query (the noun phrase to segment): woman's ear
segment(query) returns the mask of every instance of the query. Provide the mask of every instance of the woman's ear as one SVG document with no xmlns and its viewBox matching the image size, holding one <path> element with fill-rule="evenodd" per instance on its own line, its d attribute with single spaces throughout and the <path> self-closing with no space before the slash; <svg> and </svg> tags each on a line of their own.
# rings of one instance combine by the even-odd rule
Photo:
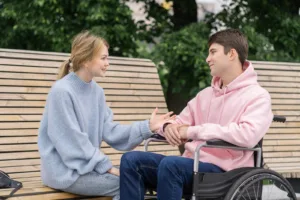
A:
<svg viewBox="0 0 300 200">
<path fill-rule="evenodd" d="M 86 69 L 86 67 L 87 69 L 89 65 L 89 61 L 85 61 L 87 62 L 83 62 L 81 66 Z"/>
</svg>

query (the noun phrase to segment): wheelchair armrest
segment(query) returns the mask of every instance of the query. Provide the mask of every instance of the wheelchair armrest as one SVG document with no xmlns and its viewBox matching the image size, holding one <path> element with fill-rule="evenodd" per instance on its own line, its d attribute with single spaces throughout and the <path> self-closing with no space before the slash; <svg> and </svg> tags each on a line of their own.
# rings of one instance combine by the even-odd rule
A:
<svg viewBox="0 0 300 200">
<path fill-rule="evenodd" d="M 158 134 L 154 134 L 149 138 L 152 138 L 160 140 L 166 140 L 166 138 Z"/>
<path fill-rule="evenodd" d="M 218 140 L 214 139 L 216 140 L 209 140 L 204 143 L 200 144 L 198 144 L 194 152 L 194 172 L 198 172 L 199 160 L 200 154 L 200 150 L 202 147 L 211 148 L 219 148 L 228 149 L 239 150 L 256 151 L 258 155 L 256 159 L 256 163 L 258 168 L 261 164 L 262 148 L 258 145 L 252 148 L 245 147 L 241 147 L 224 141 L 222 140 Z"/>
<path fill-rule="evenodd" d="M 218 140 L 217 139 L 213 140 L 210 140 L 206 141 L 207 146 L 208 145 L 217 146 L 222 146 L 227 147 L 225 146 L 232 147 L 237 147 L 237 146 L 230 143 L 226 142 L 222 140 Z"/>
<path fill-rule="evenodd" d="M 166 138 L 158 134 L 153 134 L 152 136 L 145 141 L 144 145 L 144 149 L 147 153 L 148 149 L 148 147 L 150 142 L 161 142 L 168 143 L 166 139 L 164 139 Z"/>
<path fill-rule="evenodd" d="M 206 144 L 210 146 L 215 146 L 226 147 L 230 148 L 231 147 L 243 148 L 243 147 L 238 146 L 222 140 L 213 139 L 215 140 L 210 140 L 206 141 Z M 258 148 L 259 146 L 257 145 L 253 148 Z M 249 148 L 244 148 L 247 149 Z"/>
<path fill-rule="evenodd" d="M 285 116 L 275 115 L 274 114 L 273 121 L 276 122 L 280 122 L 285 123 L 286 121 L 286 117 Z"/>
</svg>

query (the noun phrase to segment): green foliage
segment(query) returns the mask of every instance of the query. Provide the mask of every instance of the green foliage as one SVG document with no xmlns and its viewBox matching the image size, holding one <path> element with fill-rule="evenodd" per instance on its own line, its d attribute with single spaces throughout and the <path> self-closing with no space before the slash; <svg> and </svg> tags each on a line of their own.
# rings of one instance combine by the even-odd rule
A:
<svg viewBox="0 0 300 200">
<path fill-rule="evenodd" d="M 205 23 L 194 23 L 180 30 L 180 31 L 164 35 L 161 40 L 154 49 L 153 58 L 157 65 L 162 82 L 165 91 L 171 89 L 173 93 L 181 93 L 181 95 L 188 99 L 192 97 L 202 89 L 206 87 L 210 82 L 209 67 L 205 61 L 208 51 L 207 40 L 211 31 Z"/>
<path fill-rule="evenodd" d="M 230 5 L 225 6 L 224 10 L 211 18 L 211 22 L 213 22 L 213 28 L 217 29 L 218 27 L 223 26 L 241 29 L 252 41 L 252 43 L 257 45 L 256 49 L 254 45 L 250 51 L 252 59 L 270 61 L 285 61 L 300 62 L 300 49 L 299 45 L 300 37 L 300 17 L 295 8 L 300 8 L 300 2 L 296 0 L 293 4 L 290 0 L 232 0 Z M 266 47 L 259 42 L 268 43 L 267 51 L 261 51 Z M 257 41 L 255 41 L 257 35 Z"/>
<path fill-rule="evenodd" d="M 0 35 L 0 46 L 3 48 L 26 49 L 65 52 L 70 52 L 71 40 L 76 34 L 83 30 L 89 30 L 104 37 L 109 42 L 111 47 L 110 51 L 112 55 L 125 56 L 136 54 L 136 45 L 135 40 L 137 36 L 137 28 L 131 16 L 131 10 L 122 2 L 118 0 L 87 0 L 83 1 L 79 0 L 24 0 L 20 1 L 14 0 L 0 0 L 0 26 L 1 30 Z"/>
<path fill-rule="evenodd" d="M 159 37 L 164 33 L 170 33 L 173 27 L 173 25 L 171 21 L 171 15 L 168 10 L 167 10 L 160 5 L 157 1 L 153 0 L 124 0 L 127 1 L 132 1 L 137 3 L 141 3 L 143 4 L 143 8 L 145 11 L 145 15 L 147 22 L 143 20 L 141 20 L 136 23 L 138 30 L 139 37 L 138 35 L 139 40 L 148 42 L 149 43 L 155 43 L 155 38 Z"/>
</svg>

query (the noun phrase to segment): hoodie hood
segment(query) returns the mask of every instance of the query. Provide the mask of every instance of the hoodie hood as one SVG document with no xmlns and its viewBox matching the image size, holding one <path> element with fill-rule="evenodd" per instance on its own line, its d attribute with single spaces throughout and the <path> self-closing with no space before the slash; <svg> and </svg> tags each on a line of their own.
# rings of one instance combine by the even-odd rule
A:
<svg viewBox="0 0 300 200">
<path fill-rule="evenodd" d="M 222 82 L 220 77 L 213 77 L 211 85 L 214 90 L 223 91 L 224 89 L 224 93 L 226 93 L 251 85 L 257 85 L 257 74 L 254 70 L 253 66 L 252 66 L 251 62 L 247 61 L 246 60 L 243 66 L 243 73 L 241 74 L 229 84 L 224 88 L 221 89 L 221 86 Z"/>
</svg>

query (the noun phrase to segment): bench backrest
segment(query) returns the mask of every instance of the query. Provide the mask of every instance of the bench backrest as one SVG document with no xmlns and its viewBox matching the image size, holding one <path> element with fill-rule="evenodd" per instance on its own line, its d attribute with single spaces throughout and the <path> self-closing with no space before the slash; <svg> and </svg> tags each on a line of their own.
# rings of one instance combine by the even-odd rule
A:
<svg viewBox="0 0 300 200">
<path fill-rule="evenodd" d="M 272 123 L 272 125 L 264 139 L 263 143 L 264 147 L 264 159 L 268 167 L 280 173 L 287 178 L 291 178 L 300 177 L 300 63 L 258 62 L 253 62 L 255 68 L 258 73 L 259 84 L 270 92 L 272 100 L 272 109 L 274 114 L 279 115 L 284 115 L 287 119 L 287 123 Z"/>
<path fill-rule="evenodd" d="M 35 172 L 39 173 L 40 165 L 39 155 L 37 145 L 37 135 L 40 122 L 48 92 L 57 77 L 58 68 L 64 60 L 69 59 L 69 54 L 59 53 L 0 49 L 0 155 L 0 169 L 9 173 Z M 114 112 L 114 119 L 123 124 L 127 124 L 134 121 L 148 119 L 157 105 L 160 113 L 168 112 L 156 67 L 150 60 L 114 57 L 110 59 L 110 67 L 105 78 L 97 78 L 96 80 L 104 89 L 108 104 Z M 158 143 L 151 143 L 149 150 L 160 153 L 178 155 L 178 148 L 169 145 Z M 111 148 L 105 143 L 102 144 L 104 153 L 108 154 L 115 165 L 118 165 L 123 152 L 118 151 Z M 144 150 L 142 145 L 135 148 L 138 150 Z"/>
<path fill-rule="evenodd" d="M 10 173 L 20 173 L 24 172 L 39 173 L 40 160 L 36 145 L 38 129 L 48 91 L 55 80 L 58 68 L 63 61 L 69 59 L 69 54 L 61 53 L 0 49 L 0 169 Z M 257 62 L 252 62 L 259 76 L 259 83 L 270 92 L 272 99 L 272 108 L 274 114 L 287 116 L 286 124 L 273 123 L 264 139 L 264 156 L 267 166 L 281 173 L 286 177 L 300 177 L 300 105 L 300 64 L 292 63 L 283 63 Z M 167 109 L 160 82 L 155 66 L 151 61 L 144 59 L 137 59 L 112 57 L 110 67 L 105 78 L 97 78 L 96 80 L 105 90 L 108 105 L 113 109 L 116 121 L 126 124 L 139 120 L 147 119 L 154 108 L 158 105 L 160 113 L 166 113 Z M 167 155 L 179 155 L 178 148 L 159 143 L 151 143 L 150 150 Z M 110 156 L 114 164 L 119 164 L 122 153 L 111 148 L 103 142 L 103 151 Z M 138 146 L 136 150 L 143 150 L 143 146 Z"/>
</svg>

